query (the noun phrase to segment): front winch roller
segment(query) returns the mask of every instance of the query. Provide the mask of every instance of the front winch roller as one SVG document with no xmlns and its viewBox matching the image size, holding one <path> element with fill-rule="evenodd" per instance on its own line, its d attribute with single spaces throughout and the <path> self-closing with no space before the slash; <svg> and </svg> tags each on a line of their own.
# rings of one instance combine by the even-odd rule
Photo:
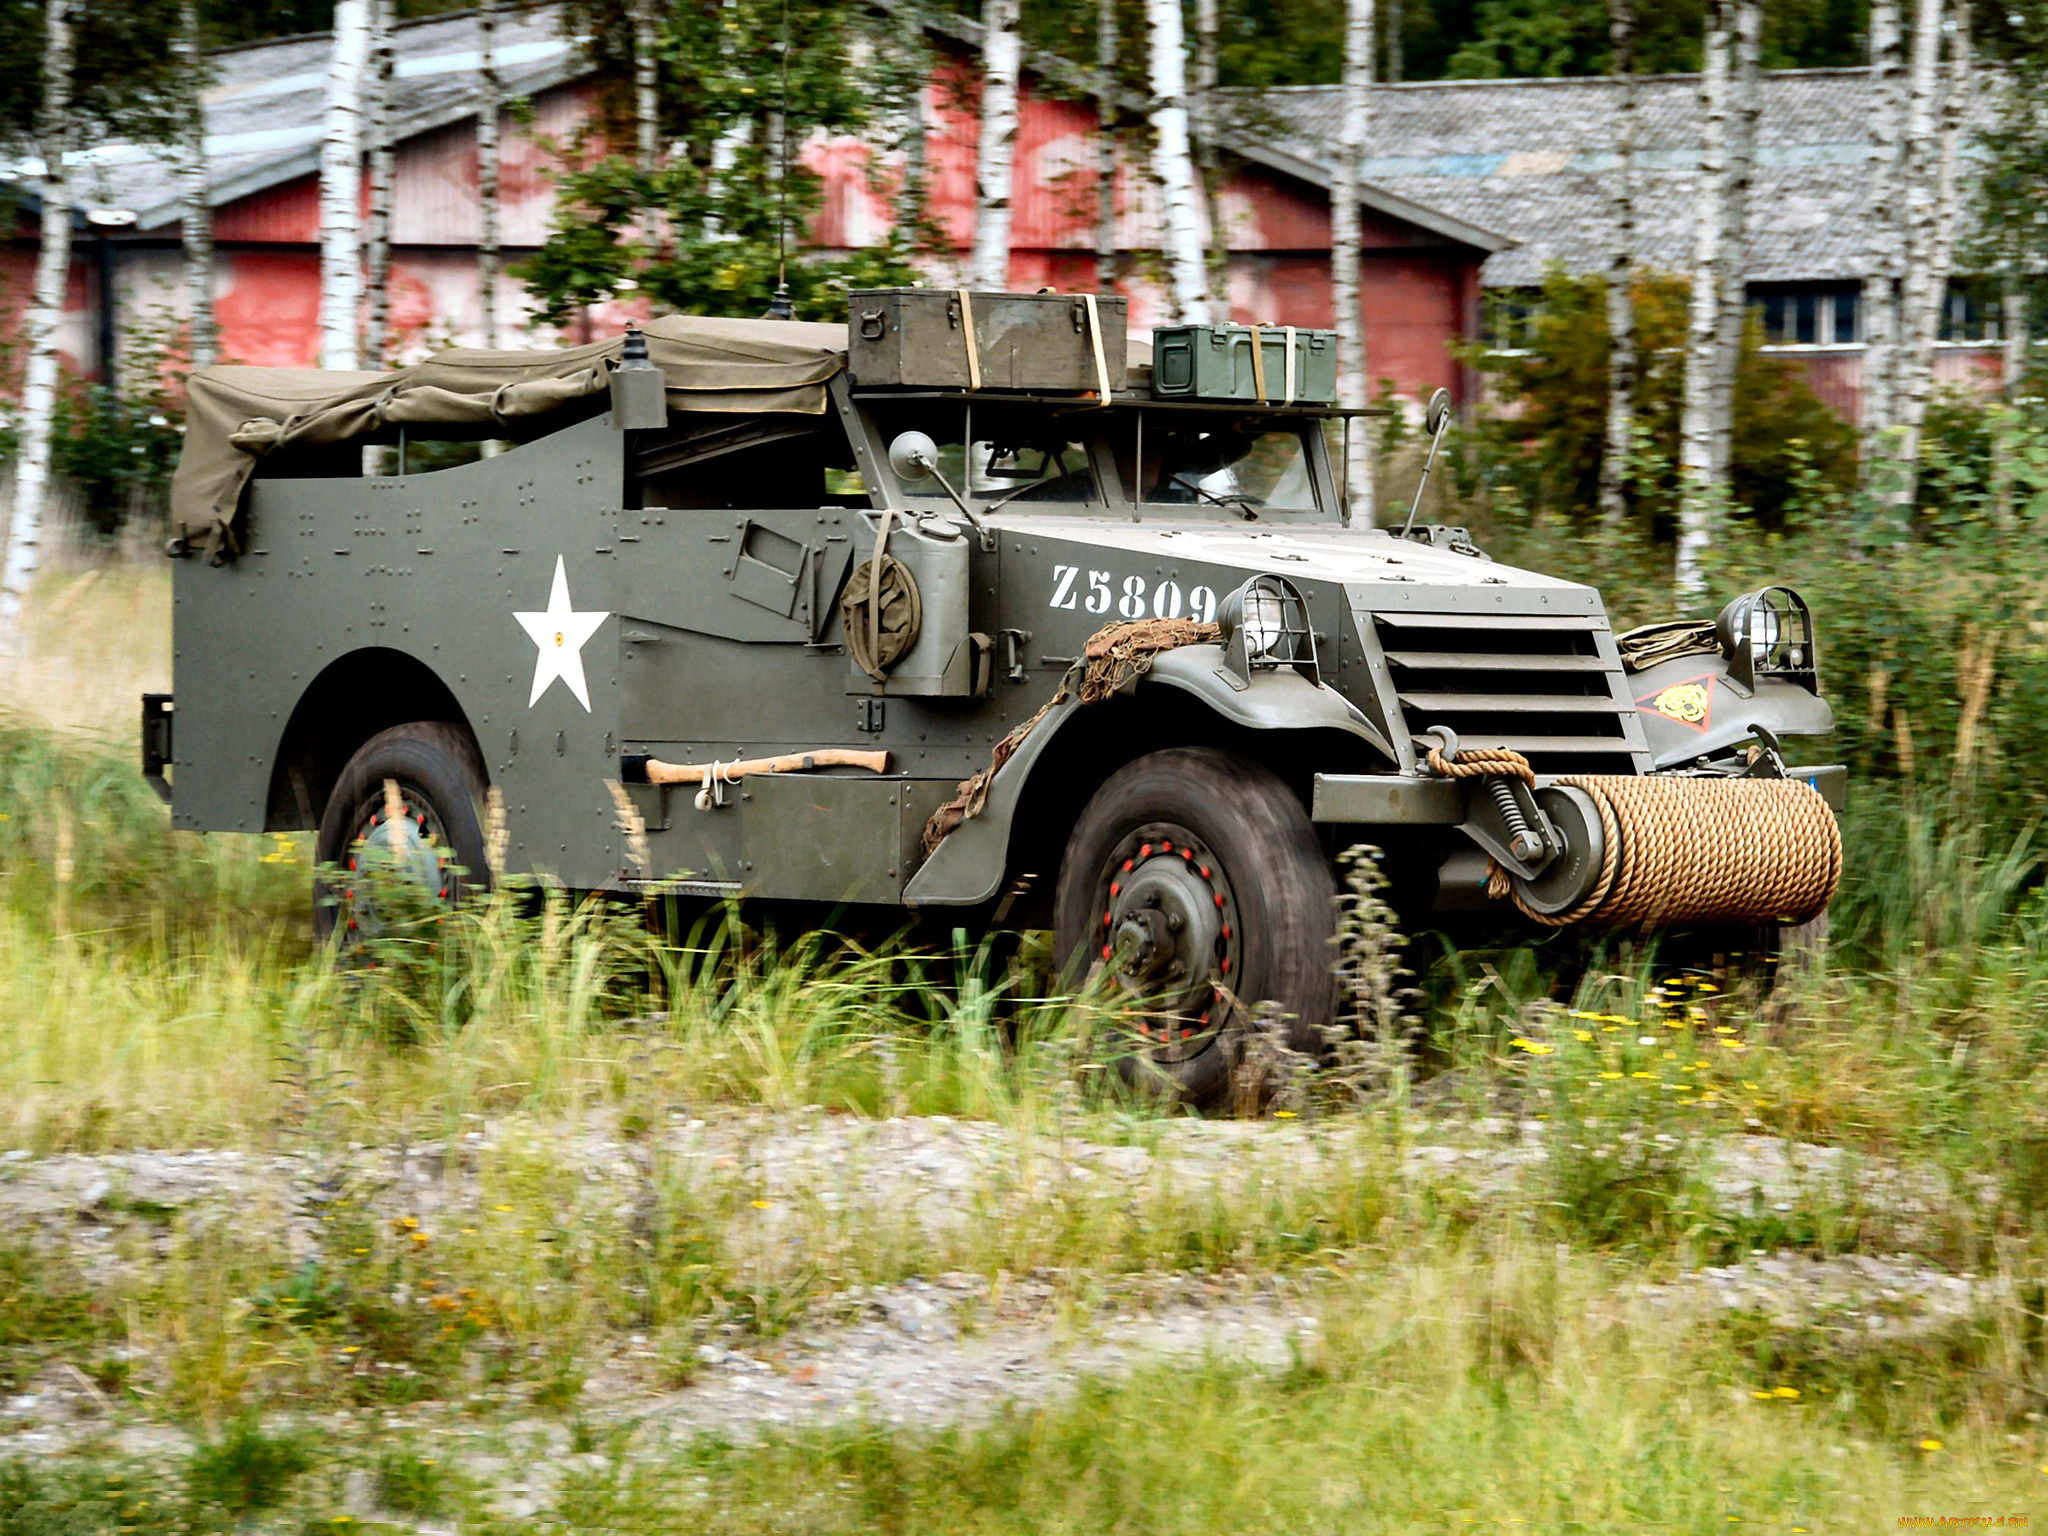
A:
<svg viewBox="0 0 2048 1536">
<path fill-rule="evenodd" d="M 1568 775 L 1540 787 L 1526 757 L 1510 749 L 1460 750 L 1455 735 L 1440 727 L 1424 738 L 1430 766 L 1441 775 L 1485 781 L 1464 828 L 1491 855 L 1488 895 L 1511 900 L 1524 915 L 1549 927 L 1582 923 L 1615 928 L 1806 923 L 1826 911 L 1840 879 L 1843 847 L 1832 810 L 1813 785 L 1775 777 Z"/>
<path fill-rule="evenodd" d="M 1507 875 L 1508 893 L 1524 914 L 1551 927 L 1577 923 L 1616 928 L 1803 923 L 1826 911 L 1839 882 L 1843 847 L 1833 812 L 1815 788 L 1793 779 L 1573 775 L 1536 791 L 1537 802 L 1562 837 L 1566 851 L 1533 877 Z"/>
</svg>

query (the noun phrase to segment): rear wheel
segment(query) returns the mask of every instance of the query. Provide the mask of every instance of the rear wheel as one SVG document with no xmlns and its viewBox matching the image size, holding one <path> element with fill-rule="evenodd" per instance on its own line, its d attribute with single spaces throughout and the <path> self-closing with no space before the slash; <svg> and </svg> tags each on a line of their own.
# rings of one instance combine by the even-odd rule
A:
<svg viewBox="0 0 2048 1536">
<path fill-rule="evenodd" d="M 1055 917 L 1059 953 L 1072 978 L 1103 974 L 1130 1005 L 1134 1035 L 1122 1064 L 1129 1080 L 1160 1086 L 1191 1102 L 1211 1102 L 1227 1089 L 1250 1004 L 1272 1001 L 1288 1016 L 1288 1044 L 1316 1054 L 1336 1006 L 1333 954 L 1335 885 L 1329 863 L 1303 806 L 1274 773 L 1254 761 L 1212 748 L 1177 748 L 1142 756 L 1114 774 L 1091 799 L 1070 837 L 1061 866 Z"/>
<path fill-rule="evenodd" d="M 387 929 L 392 914 L 378 912 L 378 887 L 388 881 L 402 882 L 423 898 L 452 907 L 467 891 L 488 886 L 483 826 L 486 774 L 479 750 L 465 727 L 443 722 L 419 722 L 391 728 L 368 740 L 348 761 L 326 806 L 316 844 L 314 931 L 323 940 L 339 932 L 345 944 L 360 944 Z"/>
</svg>

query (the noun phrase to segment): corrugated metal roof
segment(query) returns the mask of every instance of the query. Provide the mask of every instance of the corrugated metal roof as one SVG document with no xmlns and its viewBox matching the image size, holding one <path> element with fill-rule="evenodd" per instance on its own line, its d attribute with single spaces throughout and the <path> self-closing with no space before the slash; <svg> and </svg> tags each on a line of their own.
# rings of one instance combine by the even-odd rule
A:
<svg viewBox="0 0 2048 1536">
<path fill-rule="evenodd" d="M 1605 140 L 1620 90 L 1615 81 L 1592 79 L 1425 83 L 1375 87 L 1370 95 L 1370 153 L 1361 168 L 1365 181 L 1508 234 L 1520 244 L 1486 259 L 1481 280 L 1488 286 L 1534 286 L 1553 262 L 1577 273 L 1603 268 L 1614 228 L 1611 178 L 1619 160 Z M 1758 152 L 1749 205 L 1748 281 L 1852 281 L 1865 275 L 1867 184 L 1853 169 L 1868 163 L 1871 85 L 1864 69 L 1769 72 L 1761 79 Z M 1701 123 L 1697 76 L 1663 76 L 1639 81 L 1637 257 L 1651 267 L 1681 272 L 1690 264 Z M 1341 100 L 1336 87 L 1298 87 L 1265 92 L 1246 104 L 1278 121 L 1280 147 L 1328 166 L 1335 163 Z"/>
<path fill-rule="evenodd" d="M 210 192 L 216 206 L 318 170 L 330 37 L 317 33 L 213 54 L 215 78 L 205 97 Z M 480 57 L 474 12 L 405 23 L 395 30 L 394 139 L 402 140 L 473 115 Z M 175 163 L 162 145 L 107 144 L 72 156 L 74 196 L 85 206 L 134 211 L 140 232 L 175 223 L 179 215 Z M 562 35 L 558 6 L 501 11 L 496 44 L 503 91 L 507 98 L 531 94 L 588 71 L 578 46 Z M 31 189 L 44 168 L 37 160 L 0 164 L 0 180 L 21 180 Z"/>
</svg>

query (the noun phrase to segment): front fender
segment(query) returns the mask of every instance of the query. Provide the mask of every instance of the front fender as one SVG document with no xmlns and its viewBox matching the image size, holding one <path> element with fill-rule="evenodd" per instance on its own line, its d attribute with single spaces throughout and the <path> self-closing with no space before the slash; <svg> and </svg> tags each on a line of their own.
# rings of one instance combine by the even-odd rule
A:
<svg viewBox="0 0 2048 1536">
<path fill-rule="evenodd" d="M 1659 663 L 1630 676 L 1630 689 L 1656 769 L 1683 766 L 1702 756 L 1716 755 L 1752 737 L 1759 724 L 1781 737 L 1826 735 L 1835 727 L 1830 703 L 1791 680 L 1760 676 L 1752 693 L 1729 679 L 1727 658 L 1718 653 L 1680 656 Z"/>
<path fill-rule="evenodd" d="M 1159 654 L 1134 687 L 1171 687 L 1194 695 L 1225 719 L 1252 730 L 1335 730 L 1362 738 L 1391 763 L 1396 757 L 1382 733 L 1342 695 L 1287 668 L 1254 671 L 1248 681 L 1225 669 L 1221 645 L 1189 645 Z M 1071 696 L 1039 722 L 991 781 L 982 813 L 952 831 L 905 885 L 904 900 L 908 906 L 974 905 L 993 899 L 1004 882 L 1014 816 L 1036 765 L 1059 733 L 1085 705 Z"/>
</svg>

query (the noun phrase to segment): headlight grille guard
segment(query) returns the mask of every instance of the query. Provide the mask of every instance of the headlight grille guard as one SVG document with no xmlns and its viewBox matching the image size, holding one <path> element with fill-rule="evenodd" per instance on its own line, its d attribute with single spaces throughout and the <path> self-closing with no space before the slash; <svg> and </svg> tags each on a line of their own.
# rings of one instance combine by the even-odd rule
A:
<svg viewBox="0 0 2048 1536">
<path fill-rule="evenodd" d="M 1781 678 L 1819 695 L 1817 648 L 1813 620 L 1808 604 L 1790 587 L 1774 584 L 1736 598 L 1723 609 L 1715 621 L 1716 637 L 1729 662 L 1728 680 L 1752 691 L 1759 676 Z"/>
<path fill-rule="evenodd" d="M 1303 595 L 1292 583 L 1276 574 L 1260 574 L 1249 578 L 1220 602 L 1216 618 L 1224 640 L 1226 666 L 1247 683 L 1254 668 L 1276 669 L 1289 666 L 1311 682 L 1321 682 L 1313 624 Z M 1275 631 L 1271 644 L 1261 644 L 1252 636 L 1248 616 L 1254 613 Z"/>
</svg>

